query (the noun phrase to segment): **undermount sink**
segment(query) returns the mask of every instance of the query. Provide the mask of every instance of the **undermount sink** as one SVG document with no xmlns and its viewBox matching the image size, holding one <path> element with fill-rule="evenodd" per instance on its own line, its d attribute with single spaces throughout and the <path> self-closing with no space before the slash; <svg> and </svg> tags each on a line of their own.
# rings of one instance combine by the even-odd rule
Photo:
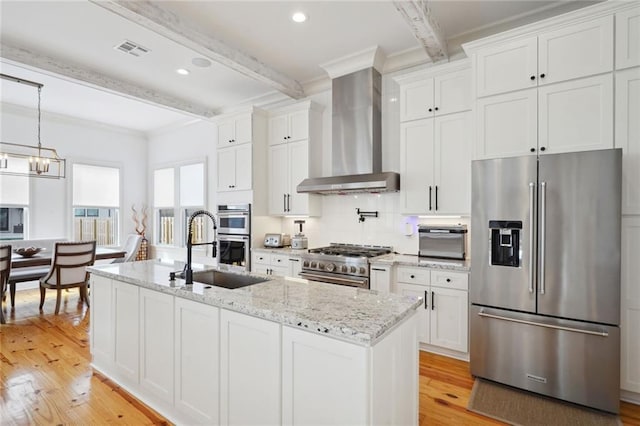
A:
<svg viewBox="0 0 640 426">
<path fill-rule="evenodd" d="M 252 276 L 220 271 L 214 270 L 209 270 L 205 271 L 193 271 L 193 281 L 204 284 L 231 289 L 236 289 L 267 281 L 266 279 Z"/>
</svg>

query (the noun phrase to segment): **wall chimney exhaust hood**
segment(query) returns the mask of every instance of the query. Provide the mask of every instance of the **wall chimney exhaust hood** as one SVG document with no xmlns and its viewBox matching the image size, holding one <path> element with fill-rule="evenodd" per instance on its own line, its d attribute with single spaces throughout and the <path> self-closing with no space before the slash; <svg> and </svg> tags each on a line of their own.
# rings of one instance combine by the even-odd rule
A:
<svg viewBox="0 0 640 426">
<path fill-rule="evenodd" d="M 382 172 L 381 121 L 381 75 L 375 68 L 370 67 L 332 79 L 332 177 L 306 178 L 297 187 L 297 192 L 302 193 L 335 194 L 371 192 L 375 193 L 400 191 L 400 175 L 395 172 Z"/>
</svg>

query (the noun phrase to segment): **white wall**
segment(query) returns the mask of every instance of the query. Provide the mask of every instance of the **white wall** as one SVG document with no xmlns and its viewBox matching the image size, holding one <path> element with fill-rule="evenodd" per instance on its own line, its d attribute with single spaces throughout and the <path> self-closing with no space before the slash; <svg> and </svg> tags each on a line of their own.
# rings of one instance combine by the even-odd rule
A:
<svg viewBox="0 0 640 426">
<path fill-rule="evenodd" d="M 70 174 L 73 162 L 121 167 L 121 194 L 120 239 L 124 242 L 124 236 L 134 231 L 134 224 L 130 219 L 129 210 L 132 204 L 139 204 L 147 201 L 147 142 L 145 136 L 140 133 L 87 121 L 50 114 L 42 113 L 41 140 L 43 146 L 56 149 L 59 155 L 67 160 L 67 178 L 58 180 L 30 178 L 30 238 L 52 238 L 59 237 L 70 238 L 72 229 L 71 206 L 71 183 Z M 12 105 L 2 104 L 2 112 L 0 120 L 0 137 L 3 141 L 37 146 L 37 111 Z"/>
</svg>

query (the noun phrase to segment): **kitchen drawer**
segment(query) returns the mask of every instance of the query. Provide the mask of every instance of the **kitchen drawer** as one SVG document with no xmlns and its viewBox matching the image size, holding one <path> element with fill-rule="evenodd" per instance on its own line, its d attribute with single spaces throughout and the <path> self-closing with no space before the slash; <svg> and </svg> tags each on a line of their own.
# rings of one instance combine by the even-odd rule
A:
<svg viewBox="0 0 640 426">
<path fill-rule="evenodd" d="M 401 283 L 415 284 L 424 285 L 430 285 L 430 269 L 418 267 L 398 267 L 397 272 L 397 281 Z"/>
<path fill-rule="evenodd" d="M 468 274 L 464 273 L 436 270 L 431 270 L 431 285 L 439 287 L 456 289 L 461 290 L 468 290 Z"/>
<path fill-rule="evenodd" d="M 271 254 L 269 253 L 254 253 L 253 262 L 254 264 L 269 265 L 271 264 Z"/>
<path fill-rule="evenodd" d="M 289 257 L 287 254 L 278 254 L 272 253 L 271 256 L 271 266 L 276 267 L 282 267 L 286 268 L 288 267 L 288 263 Z"/>
</svg>

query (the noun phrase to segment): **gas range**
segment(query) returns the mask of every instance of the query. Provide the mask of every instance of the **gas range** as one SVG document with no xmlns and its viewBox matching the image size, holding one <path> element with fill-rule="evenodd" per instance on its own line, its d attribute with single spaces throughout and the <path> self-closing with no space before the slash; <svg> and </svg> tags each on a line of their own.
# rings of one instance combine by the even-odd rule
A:
<svg viewBox="0 0 640 426">
<path fill-rule="evenodd" d="M 369 260 L 392 252 L 392 247 L 332 243 L 330 246 L 311 249 L 302 255 L 302 271 L 300 276 L 310 280 L 363 288 L 369 288 Z"/>
</svg>

